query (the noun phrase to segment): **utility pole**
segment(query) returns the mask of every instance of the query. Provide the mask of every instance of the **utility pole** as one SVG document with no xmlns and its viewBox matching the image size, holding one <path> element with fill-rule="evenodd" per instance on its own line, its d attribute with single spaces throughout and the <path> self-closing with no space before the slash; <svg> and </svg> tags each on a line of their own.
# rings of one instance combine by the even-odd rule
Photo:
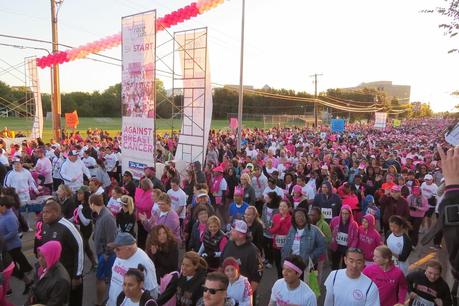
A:
<svg viewBox="0 0 459 306">
<path fill-rule="evenodd" d="M 314 77 L 315 93 L 314 110 L 314 123 L 316 130 L 318 126 L 318 118 L 317 99 L 318 97 L 317 92 L 317 88 L 318 76 L 323 76 L 323 74 L 319 74 L 315 73 L 315 74 L 310 76 L 310 77 Z"/>
<path fill-rule="evenodd" d="M 238 113 L 238 123 L 237 146 L 237 150 L 239 151 L 241 150 L 242 134 L 242 127 L 243 99 L 243 72 L 244 50 L 244 35 L 245 7 L 245 0 L 242 0 L 242 6 L 241 35 L 241 39 L 240 62 L 240 75 L 239 90 Z"/>
<path fill-rule="evenodd" d="M 52 101 L 51 105 L 52 113 L 52 118 L 53 136 L 56 141 L 59 141 L 61 138 L 61 99 L 60 94 L 59 71 L 59 64 L 54 64 L 52 68 Z M 57 5 L 62 3 L 62 0 L 51 0 L 51 14 L 52 36 L 52 52 L 54 53 L 58 52 L 58 34 L 57 11 Z"/>
</svg>

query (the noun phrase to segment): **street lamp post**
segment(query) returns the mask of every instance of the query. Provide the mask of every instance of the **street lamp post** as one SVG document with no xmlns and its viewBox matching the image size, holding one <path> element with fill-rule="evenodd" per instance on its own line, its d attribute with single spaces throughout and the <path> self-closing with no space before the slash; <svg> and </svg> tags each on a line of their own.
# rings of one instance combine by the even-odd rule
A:
<svg viewBox="0 0 459 306">
<path fill-rule="evenodd" d="M 242 0 L 242 9 L 241 32 L 241 39 L 240 62 L 240 75 L 239 90 L 238 113 L 238 123 L 237 146 L 237 150 L 239 151 L 241 150 L 242 134 L 242 123 L 243 101 L 243 71 L 244 49 L 244 33 L 245 11 L 245 0 Z"/>
<path fill-rule="evenodd" d="M 60 94 L 59 71 L 59 65 L 54 63 L 52 70 L 52 101 L 51 101 L 53 133 L 55 140 L 59 141 L 61 138 L 61 99 Z M 51 0 L 51 7 L 52 41 L 52 49 L 53 53 L 58 52 L 58 36 L 57 13 L 57 7 L 56 0 Z"/>
</svg>

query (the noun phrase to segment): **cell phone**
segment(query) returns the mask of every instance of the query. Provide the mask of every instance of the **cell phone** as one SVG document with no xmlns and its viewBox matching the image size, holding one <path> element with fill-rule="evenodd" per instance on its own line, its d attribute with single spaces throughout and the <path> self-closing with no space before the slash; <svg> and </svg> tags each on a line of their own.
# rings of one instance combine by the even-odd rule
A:
<svg viewBox="0 0 459 306">
<path fill-rule="evenodd" d="M 445 140 L 450 144 L 454 146 L 459 145 L 459 121 L 457 121 L 454 123 L 446 130 L 445 135 Z"/>
</svg>

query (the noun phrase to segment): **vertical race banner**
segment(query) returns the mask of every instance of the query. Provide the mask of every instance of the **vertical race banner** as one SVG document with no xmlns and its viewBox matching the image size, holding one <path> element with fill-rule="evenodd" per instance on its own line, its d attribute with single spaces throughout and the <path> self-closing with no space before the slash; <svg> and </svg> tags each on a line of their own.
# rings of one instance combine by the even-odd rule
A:
<svg viewBox="0 0 459 306">
<path fill-rule="evenodd" d="M 34 139 L 38 138 L 42 138 L 43 130 L 43 113 L 41 95 L 38 75 L 37 72 L 36 58 L 28 58 L 27 61 L 28 80 L 30 89 L 33 95 L 34 103 L 34 119 L 31 134 L 31 138 Z"/>
<path fill-rule="evenodd" d="M 156 10 L 128 16 L 122 17 L 122 90 L 121 94 L 122 112 L 122 171 L 130 171 L 137 180 L 142 176 L 145 167 L 154 165 L 155 142 L 155 62 L 156 40 Z"/>
<path fill-rule="evenodd" d="M 197 29 L 175 33 L 175 48 L 178 53 L 181 67 L 181 77 L 174 77 L 174 83 L 178 81 L 182 82 L 183 90 L 183 119 L 176 152 L 175 159 L 190 163 L 196 161 L 200 161 L 203 165 L 205 160 L 211 123 L 213 107 L 211 81 L 210 76 L 209 59 L 207 50 L 207 29 Z"/>
<path fill-rule="evenodd" d="M 387 114 L 387 113 L 380 112 L 376 112 L 375 115 L 375 122 L 374 127 L 377 128 L 382 129 L 386 128 Z"/>
</svg>

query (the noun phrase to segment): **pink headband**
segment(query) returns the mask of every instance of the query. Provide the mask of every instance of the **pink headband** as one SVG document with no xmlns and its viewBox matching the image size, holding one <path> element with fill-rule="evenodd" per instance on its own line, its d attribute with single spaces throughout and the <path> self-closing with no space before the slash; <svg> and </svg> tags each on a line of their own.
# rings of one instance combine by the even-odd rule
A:
<svg viewBox="0 0 459 306">
<path fill-rule="evenodd" d="M 286 260 L 284 260 L 283 266 L 286 267 L 287 267 L 295 271 L 296 272 L 301 275 L 303 272 L 302 270 L 292 263 Z"/>
</svg>

